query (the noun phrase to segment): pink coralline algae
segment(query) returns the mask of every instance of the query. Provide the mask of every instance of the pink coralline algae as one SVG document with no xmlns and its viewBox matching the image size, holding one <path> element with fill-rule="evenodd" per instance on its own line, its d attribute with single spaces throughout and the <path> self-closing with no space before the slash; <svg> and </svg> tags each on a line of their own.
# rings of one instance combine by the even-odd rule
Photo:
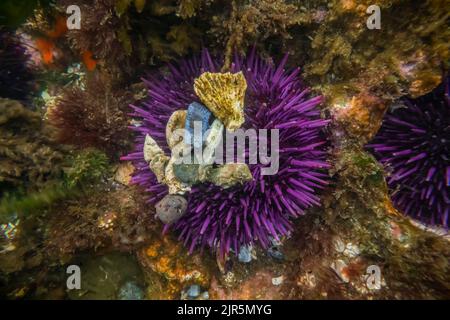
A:
<svg viewBox="0 0 450 320">
<path fill-rule="evenodd" d="M 322 100 L 320 96 L 310 97 L 310 92 L 301 82 L 299 69 L 285 70 L 287 55 L 277 67 L 257 56 L 254 50 L 244 57 L 235 55 L 230 71 L 234 73 L 242 71 L 248 84 L 245 99 L 245 122 L 241 129 L 279 129 L 279 171 L 273 175 L 261 175 L 262 164 L 249 164 L 253 180 L 224 189 L 211 183 L 195 184 L 187 195 L 188 207 L 185 215 L 173 224 L 165 226 L 164 231 L 174 230 L 190 251 L 208 246 L 224 254 L 232 250 L 237 254 L 241 246 L 258 242 L 264 249 L 269 246 L 272 238 L 277 239 L 290 233 L 293 229 L 291 220 L 304 214 L 308 208 L 321 205 L 318 193 L 327 185 L 327 141 L 323 132 L 329 120 L 322 119 L 318 107 Z M 131 115 L 141 121 L 141 126 L 130 127 L 136 132 L 136 146 L 134 151 L 121 159 L 132 161 L 136 169 L 131 183 L 142 186 L 150 194 L 149 203 L 155 204 L 167 194 L 167 186 L 159 184 L 144 159 L 143 150 L 145 135 L 151 135 L 166 154 L 171 155 L 165 136 L 166 123 L 174 111 L 187 108 L 192 101 L 201 102 L 194 92 L 194 79 L 206 72 L 220 72 L 221 61 L 211 57 L 207 50 L 203 50 L 202 54 L 191 59 L 183 60 L 177 65 L 168 64 L 168 72 L 152 75 L 143 80 L 148 87 L 149 99 L 138 107 L 133 105 Z"/>
</svg>

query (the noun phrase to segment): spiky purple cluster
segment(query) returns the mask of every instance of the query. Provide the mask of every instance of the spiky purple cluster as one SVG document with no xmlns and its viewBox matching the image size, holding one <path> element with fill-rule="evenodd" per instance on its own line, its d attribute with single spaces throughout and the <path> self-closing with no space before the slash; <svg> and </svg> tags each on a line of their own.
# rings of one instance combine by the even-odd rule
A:
<svg viewBox="0 0 450 320">
<path fill-rule="evenodd" d="M 440 224 L 448 228 L 450 205 L 450 127 L 449 84 L 448 78 L 445 85 L 444 83 L 434 91 L 424 96 L 414 100 L 408 99 L 404 100 L 406 107 L 397 109 L 387 115 L 380 130 L 369 147 L 373 150 L 379 160 L 392 172 L 388 178 L 389 187 L 393 190 L 392 195 L 395 206 L 405 213 L 428 224 Z"/>
<path fill-rule="evenodd" d="M 270 237 L 277 239 L 293 230 L 290 219 L 304 214 L 307 208 L 321 204 L 317 191 L 327 185 L 325 141 L 322 130 L 329 121 L 321 119 L 317 105 L 322 101 L 321 97 L 308 98 L 309 90 L 300 82 L 298 68 L 289 72 L 284 70 L 287 55 L 277 68 L 258 57 L 253 50 L 247 57 L 235 56 L 231 72 L 243 71 L 248 85 L 245 100 L 245 121 L 243 128 L 266 129 L 279 128 L 280 149 L 279 170 L 276 175 L 260 175 L 261 164 L 249 165 L 254 179 L 242 185 L 224 189 L 211 184 L 205 184 L 194 186 L 188 196 L 188 212 L 178 221 L 170 227 L 179 232 L 179 238 L 192 251 L 198 246 L 203 249 L 206 245 L 217 249 L 222 253 L 226 253 L 233 249 L 237 253 L 240 246 L 258 241 L 264 248 L 270 244 Z M 144 80 L 149 90 L 149 99 L 139 107 L 131 106 L 134 111 L 131 115 L 142 119 L 142 126 L 132 128 L 137 134 L 135 151 L 122 159 L 134 161 L 136 171 L 131 183 L 143 186 L 151 195 L 149 202 L 154 204 L 167 194 L 166 186 L 159 184 L 143 158 L 143 150 L 144 136 L 149 133 L 166 152 L 170 154 L 165 135 L 166 124 L 173 111 L 185 108 L 193 101 L 199 101 L 193 90 L 194 79 L 204 72 L 220 72 L 220 61 L 211 58 L 208 51 L 204 50 L 200 57 L 182 61 L 178 66 L 169 65 L 169 72 L 158 77 L 154 76 Z M 166 225 L 165 232 L 170 228 Z"/>
<path fill-rule="evenodd" d="M 19 100 L 23 100 L 31 93 L 31 82 L 33 79 L 33 75 L 31 71 L 28 54 L 16 35 L 12 32 L 0 27 L 0 97 Z"/>
</svg>

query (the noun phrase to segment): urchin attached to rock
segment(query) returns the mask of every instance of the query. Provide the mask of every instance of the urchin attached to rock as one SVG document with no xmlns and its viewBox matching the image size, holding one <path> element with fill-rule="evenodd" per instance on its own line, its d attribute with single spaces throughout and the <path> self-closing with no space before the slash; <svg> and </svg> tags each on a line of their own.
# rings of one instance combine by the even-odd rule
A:
<svg viewBox="0 0 450 320">
<path fill-rule="evenodd" d="M 321 118 L 318 106 L 323 98 L 319 96 L 311 98 L 309 90 L 301 82 L 299 69 L 285 70 L 286 56 L 280 64 L 276 66 L 260 58 L 253 51 L 245 57 L 236 56 L 229 74 L 218 78 L 239 77 L 241 72 L 246 85 L 244 104 L 237 106 L 232 118 L 218 117 L 231 131 L 242 125 L 242 130 L 255 129 L 279 130 L 279 146 L 278 171 L 272 175 L 263 175 L 262 170 L 268 166 L 262 163 L 248 165 L 251 176 L 234 185 L 220 186 L 208 181 L 196 184 L 186 193 L 187 205 L 186 213 L 178 220 L 165 226 L 165 233 L 171 228 L 191 251 L 208 246 L 226 255 L 232 248 L 237 255 L 241 246 L 258 243 L 265 248 L 269 246 L 272 238 L 279 239 L 292 231 L 292 218 L 303 215 L 308 208 L 320 205 L 319 191 L 327 185 L 327 176 L 326 146 L 327 142 L 323 130 L 329 121 Z M 131 129 L 137 133 L 135 151 L 122 159 L 133 161 L 136 170 L 131 182 L 140 185 L 150 194 L 149 202 L 156 204 L 168 194 L 168 187 L 157 179 L 144 157 L 144 145 L 147 136 L 151 136 L 166 156 L 172 153 L 165 134 L 169 118 L 178 110 L 186 110 L 192 102 L 204 102 L 214 114 L 216 106 L 208 106 L 208 100 L 204 98 L 203 93 L 194 91 L 194 81 L 204 74 L 204 79 L 215 78 L 209 82 L 214 84 L 220 71 L 221 61 L 213 59 L 205 49 L 199 57 L 181 61 L 178 65 L 168 65 L 169 72 L 154 75 L 144 80 L 149 90 L 149 98 L 140 106 L 131 106 L 134 111 L 131 115 L 141 120 L 142 125 Z M 249 156 L 249 146 L 245 145 L 244 153 Z M 196 89 L 208 88 L 209 83 Z M 264 143 L 258 135 L 258 144 Z"/>
<path fill-rule="evenodd" d="M 387 114 L 377 135 L 368 147 L 373 150 L 379 161 L 387 167 L 390 174 L 387 180 L 392 192 L 392 198 L 397 208 L 406 214 L 427 224 L 438 224 L 448 227 L 450 206 L 450 117 L 449 94 L 449 77 L 445 82 L 432 92 L 417 99 L 404 99 L 405 108 L 398 108 Z"/>
</svg>

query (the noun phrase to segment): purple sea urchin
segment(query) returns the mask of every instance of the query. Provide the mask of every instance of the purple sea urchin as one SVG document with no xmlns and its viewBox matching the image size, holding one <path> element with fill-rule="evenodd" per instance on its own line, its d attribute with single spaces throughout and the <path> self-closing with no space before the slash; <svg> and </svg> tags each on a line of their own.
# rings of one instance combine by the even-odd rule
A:
<svg viewBox="0 0 450 320">
<path fill-rule="evenodd" d="M 18 100 L 23 100 L 31 93 L 31 83 L 33 77 L 28 60 L 29 58 L 26 53 L 25 49 L 15 34 L 3 28 L 0 28 L 0 97 Z"/>
<path fill-rule="evenodd" d="M 284 70 L 287 55 L 277 68 L 260 58 L 253 51 L 246 57 L 235 57 L 230 71 L 234 73 L 239 71 L 243 72 L 248 85 L 245 98 L 245 118 L 244 129 L 279 129 L 279 171 L 274 175 L 261 175 L 262 164 L 249 164 L 254 180 L 226 189 L 207 183 L 194 186 L 187 197 L 188 207 L 185 215 L 170 227 L 179 233 L 179 238 L 192 251 L 198 246 L 202 248 L 207 245 L 218 250 L 224 254 L 233 249 L 237 254 L 241 245 L 245 245 L 258 241 L 265 248 L 269 247 L 271 237 L 278 239 L 292 230 L 291 219 L 304 214 L 307 208 L 321 204 L 317 192 L 327 184 L 325 140 L 321 132 L 328 121 L 321 118 L 317 106 L 322 100 L 321 96 L 308 99 L 309 90 L 304 86 L 299 78 L 299 68 L 289 72 Z M 168 119 L 174 111 L 187 108 L 192 101 L 199 101 L 193 90 L 194 79 L 204 72 L 220 72 L 219 62 L 211 58 L 208 51 L 204 50 L 200 57 L 182 61 L 178 66 L 169 65 L 170 72 L 144 80 L 149 90 L 149 99 L 139 107 L 131 106 L 134 112 L 130 115 L 142 119 L 142 126 L 132 128 L 137 134 L 135 151 L 121 159 L 133 161 L 136 168 L 132 183 L 143 186 L 151 195 L 149 202 L 155 204 L 167 194 L 167 187 L 157 182 L 155 177 L 144 160 L 143 149 L 145 134 L 149 135 L 170 155 L 165 136 L 165 130 Z M 164 230 L 168 231 L 170 225 L 166 225 Z"/>
<path fill-rule="evenodd" d="M 431 93 L 414 100 L 408 99 L 404 100 L 406 108 L 398 108 L 387 115 L 378 133 L 369 148 L 373 150 L 378 159 L 392 171 L 388 179 L 389 187 L 393 190 L 392 198 L 396 206 L 405 213 L 428 224 L 440 224 L 448 228 L 450 205 L 450 117 L 449 94 L 449 77 L 445 82 Z"/>
</svg>

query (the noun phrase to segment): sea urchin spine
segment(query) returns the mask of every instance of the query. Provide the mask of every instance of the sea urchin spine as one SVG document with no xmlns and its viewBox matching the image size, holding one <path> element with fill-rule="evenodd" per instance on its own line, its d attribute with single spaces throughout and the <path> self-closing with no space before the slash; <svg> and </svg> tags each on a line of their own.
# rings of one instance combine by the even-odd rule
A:
<svg viewBox="0 0 450 320">
<path fill-rule="evenodd" d="M 372 149 L 377 157 L 392 172 L 388 178 L 388 184 L 393 191 L 392 196 L 395 205 L 406 214 L 431 225 L 438 224 L 448 227 L 450 206 L 450 117 L 449 94 L 449 77 L 444 84 L 425 96 L 413 100 L 405 99 L 406 108 L 399 108 L 387 115 L 380 130 L 372 143 L 368 147 Z"/>
<path fill-rule="evenodd" d="M 30 65 L 29 58 L 25 48 L 20 41 L 18 36 L 12 32 L 0 27 L 0 97 L 18 100 L 26 100 L 32 91 L 32 81 L 34 77 Z"/>
<path fill-rule="evenodd" d="M 248 84 L 245 99 L 245 120 L 242 129 L 279 129 L 279 171 L 274 175 L 261 175 L 261 169 L 266 166 L 259 164 L 249 164 L 253 180 L 225 189 L 209 183 L 205 183 L 193 186 L 187 198 L 188 206 L 185 215 L 173 224 L 165 226 L 165 232 L 170 228 L 179 233 L 179 238 L 192 251 L 197 247 L 202 248 L 206 246 L 217 248 L 223 255 L 232 249 L 237 253 L 242 245 L 247 245 L 257 241 L 266 249 L 269 245 L 272 237 L 276 239 L 289 234 L 293 229 L 291 219 L 304 214 L 306 209 L 321 204 L 317 192 L 327 185 L 326 141 L 323 135 L 323 129 L 329 121 L 320 118 L 320 110 L 316 107 L 322 100 L 321 96 L 308 98 L 309 91 L 302 83 L 299 77 L 300 70 L 284 71 L 287 55 L 278 67 L 267 62 L 258 57 L 253 50 L 247 57 L 235 57 L 230 72 L 235 73 L 242 71 Z M 121 159 L 133 161 L 136 170 L 131 182 L 142 186 L 151 194 L 149 202 L 155 204 L 167 194 L 167 187 L 158 183 L 144 159 L 143 150 L 145 136 L 149 134 L 166 153 L 170 155 L 165 136 L 165 128 L 171 114 L 176 110 L 185 109 L 193 101 L 200 102 L 194 91 L 194 79 L 206 72 L 219 72 L 221 62 L 213 59 L 205 49 L 200 57 L 182 61 L 178 66 L 169 65 L 170 72 L 144 80 L 149 90 L 149 99 L 139 107 L 131 106 L 134 111 L 131 115 L 142 120 L 142 125 L 132 128 L 137 134 L 135 151 Z M 246 155 L 250 151 L 246 145 Z"/>
</svg>

